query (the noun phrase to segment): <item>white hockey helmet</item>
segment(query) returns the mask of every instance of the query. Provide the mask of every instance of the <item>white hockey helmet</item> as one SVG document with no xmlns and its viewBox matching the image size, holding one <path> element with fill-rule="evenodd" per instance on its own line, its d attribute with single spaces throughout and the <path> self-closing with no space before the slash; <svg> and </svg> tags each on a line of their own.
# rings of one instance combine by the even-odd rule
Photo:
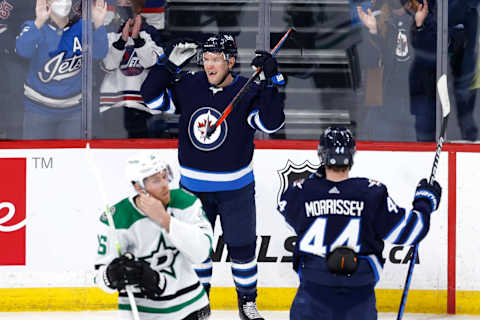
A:
<svg viewBox="0 0 480 320">
<path fill-rule="evenodd" d="M 157 155 L 151 152 L 142 152 L 136 154 L 128 159 L 126 169 L 126 175 L 129 181 L 137 183 L 143 188 L 145 188 L 144 184 L 144 180 L 149 177 L 155 174 L 166 170 L 169 183 L 173 180 L 173 174 L 170 166 L 163 160 Z"/>
</svg>

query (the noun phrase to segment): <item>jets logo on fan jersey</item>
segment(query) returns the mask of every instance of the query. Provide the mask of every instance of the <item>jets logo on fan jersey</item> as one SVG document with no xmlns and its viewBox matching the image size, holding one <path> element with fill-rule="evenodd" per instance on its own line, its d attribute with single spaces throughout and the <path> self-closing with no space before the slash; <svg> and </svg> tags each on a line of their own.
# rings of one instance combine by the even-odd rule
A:
<svg viewBox="0 0 480 320">
<path fill-rule="evenodd" d="M 134 76 L 138 75 L 142 73 L 144 69 L 142 65 L 140 64 L 140 60 L 137 55 L 133 46 L 127 46 L 125 52 L 125 53 L 121 62 L 120 69 L 122 73 L 126 76 Z"/>
<path fill-rule="evenodd" d="M 0 2 L 0 19 L 4 19 L 3 20 L 7 19 L 10 15 L 11 12 L 14 7 L 14 6 L 9 3 L 5 0 L 1 1 Z"/>
<path fill-rule="evenodd" d="M 227 125 L 224 120 L 218 128 L 207 138 L 207 131 L 209 127 L 214 125 L 217 120 L 221 117 L 221 113 L 210 107 L 203 107 L 193 113 L 190 119 L 188 127 L 188 135 L 193 145 L 198 149 L 205 151 L 211 151 L 221 146 L 225 140 L 227 135 Z"/>
<path fill-rule="evenodd" d="M 43 69 L 43 72 L 38 72 L 39 79 L 44 83 L 48 83 L 54 80 L 59 81 L 74 77 L 81 71 L 82 63 L 82 47 L 79 39 L 76 35 L 70 40 L 68 34 L 64 33 L 60 41 L 59 48 L 53 52 L 50 53 L 51 59 L 46 62 Z M 68 48 L 68 42 L 72 41 L 74 47 Z"/>
</svg>

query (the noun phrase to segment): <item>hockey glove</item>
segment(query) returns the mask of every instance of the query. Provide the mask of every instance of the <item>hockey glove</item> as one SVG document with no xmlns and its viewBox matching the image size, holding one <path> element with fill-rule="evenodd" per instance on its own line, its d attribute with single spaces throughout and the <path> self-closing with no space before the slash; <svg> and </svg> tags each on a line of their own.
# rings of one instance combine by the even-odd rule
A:
<svg viewBox="0 0 480 320">
<path fill-rule="evenodd" d="M 263 68 L 259 75 L 260 81 L 267 80 L 270 84 L 280 85 L 284 85 L 285 83 L 284 79 L 282 74 L 278 72 L 278 65 L 276 59 L 269 53 L 265 51 L 259 50 L 255 51 L 256 56 L 251 63 L 253 69 L 257 69 L 259 67 Z"/>
<path fill-rule="evenodd" d="M 441 199 L 442 189 L 438 182 L 436 181 L 433 182 L 433 185 L 430 185 L 426 179 L 422 179 L 418 184 L 416 190 L 414 199 L 413 204 L 414 209 L 421 211 L 421 207 L 423 207 L 426 203 L 431 212 L 437 210 Z"/>
<path fill-rule="evenodd" d="M 165 289 L 165 278 L 160 285 L 160 277 L 158 273 L 150 267 L 148 263 L 142 260 L 135 260 L 134 255 L 130 253 L 126 253 L 123 255 L 113 260 L 108 266 L 106 270 L 106 274 L 108 282 L 108 286 L 113 289 L 122 290 L 128 285 L 138 285 L 141 291 L 150 298 L 159 298 Z"/>
<path fill-rule="evenodd" d="M 123 255 L 115 259 L 107 266 L 106 270 L 106 274 L 108 282 L 108 286 L 113 289 L 119 290 L 123 290 L 126 285 L 139 284 L 141 279 L 142 271 L 141 267 L 135 262 L 133 254 L 127 252 Z"/>
<path fill-rule="evenodd" d="M 198 45 L 192 42 L 183 42 L 175 44 L 173 48 L 168 56 L 168 59 L 164 62 L 165 66 L 170 73 L 175 74 L 179 73 L 182 67 L 186 65 L 195 55 L 196 57 L 197 49 Z"/>
</svg>

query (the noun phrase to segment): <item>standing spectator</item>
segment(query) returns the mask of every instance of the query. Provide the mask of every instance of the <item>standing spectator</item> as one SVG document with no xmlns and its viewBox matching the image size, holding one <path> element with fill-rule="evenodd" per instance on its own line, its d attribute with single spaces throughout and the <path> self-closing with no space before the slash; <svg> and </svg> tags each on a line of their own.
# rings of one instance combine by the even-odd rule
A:
<svg viewBox="0 0 480 320">
<path fill-rule="evenodd" d="M 71 0 L 36 0 L 36 20 L 25 22 L 16 42 L 16 51 L 20 56 L 30 59 L 29 71 L 24 85 L 25 105 L 23 136 L 26 139 L 77 139 L 82 137 L 81 122 L 81 95 L 82 83 L 81 79 L 82 63 L 82 20 L 78 15 L 70 17 L 72 4 Z M 107 6 L 104 0 L 98 0 L 92 9 L 93 31 L 93 58 L 100 59 L 107 55 L 108 47 L 107 34 L 103 25 L 105 16 L 107 12 Z"/>
<path fill-rule="evenodd" d="M 151 70 L 142 87 L 142 94 L 147 105 L 153 109 L 180 113 L 178 154 L 181 173 L 180 185 L 196 194 L 201 200 L 210 221 L 213 227 L 218 214 L 220 218 L 224 239 L 227 245 L 232 264 L 231 269 L 238 296 L 238 306 L 241 319 L 263 319 L 257 310 L 256 213 L 254 179 L 252 163 L 254 148 L 254 134 L 257 129 L 270 134 L 281 128 L 284 122 L 283 99 L 275 86 L 283 81 L 283 77 L 278 73 L 276 60 L 269 53 L 257 51 L 257 55 L 252 62 L 252 66 L 262 66 L 264 79 L 257 84 L 253 83 L 248 89 L 230 114 L 211 136 L 207 136 L 207 127 L 212 126 L 242 87 L 248 80 L 232 72 L 237 56 L 237 47 L 233 36 L 226 34 L 209 37 L 202 47 L 203 72 L 194 73 L 177 73 L 196 53 L 197 45 L 192 43 L 180 43 L 174 46 L 161 65 Z M 209 258 L 199 269 L 198 273 L 209 291 L 212 272 L 212 262 Z"/>
<path fill-rule="evenodd" d="M 96 262 L 96 282 L 99 287 L 108 293 L 119 291 L 118 303 L 123 317 L 130 319 L 130 305 L 125 289 L 125 285 L 133 285 L 135 300 L 142 320 L 207 320 L 210 314 L 208 297 L 192 267 L 192 263 L 199 263 L 207 257 L 212 249 L 212 229 L 204 213 L 201 203 L 198 198 L 182 189 L 170 189 L 169 184 L 173 177 L 170 166 L 155 154 L 143 152 L 129 158 L 126 169 L 128 181 L 135 188 L 135 195 L 122 200 L 111 208 L 111 212 L 119 248 L 123 255 L 117 258 L 116 242 L 112 238 L 107 217 L 105 213 L 100 218 L 101 228 L 97 237 L 99 244 Z"/>
<path fill-rule="evenodd" d="M 112 23 L 115 30 L 108 33 L 109 51 L 102 63 L 102 68 L 106 73 L 100 91 L 100 109 L 105 138 L 149 138 L 149 120 L 153 114 L 160 113 L 145 106 L 140 93 L 140 88 L 149 71 L 149 68 L 155 65 L 159 56 L 163 55 L 163 49 L 155 43 L 157 30 L 146 23 L 140 14 L 142 8 L 136 3 L 123 0 L 118 2 L 117 11 L 120 15 L 120 28 L 114 19 Z"/>
<path fill-rule="evenodd" d="M 309 320 L 326 319 L 345 320 L 349 319 L 370 320 L 377 320 L 376 300 L 374 288 L 379 279 L 385 260 L 382 255 L 385 241 L 400 245 L 415 245 L 426 236 L 429 230 L 431 213 L 437 210 L 441 196 L 441 186 L 435 181 L 432 186 L 423 178 L 416 187 L 412 210 L 408 211 L 396 205 L 388 193 L 386 186 L 379 182 L 368 178 L 349 178 L 349 172 L 352 166 L 355 152 L 355 142 L 349 130 L 342 128 L 327 128 L 321 136 L 318 148 L 318 155 L 322 164 L 318 171 L 309 178 L 295 181 L 281 197 L 278 209 L 299 237 L 295 247 L 293 266 L 300 276 L 300 285 L 290 311 L 290 320 Z"/>
</svg>

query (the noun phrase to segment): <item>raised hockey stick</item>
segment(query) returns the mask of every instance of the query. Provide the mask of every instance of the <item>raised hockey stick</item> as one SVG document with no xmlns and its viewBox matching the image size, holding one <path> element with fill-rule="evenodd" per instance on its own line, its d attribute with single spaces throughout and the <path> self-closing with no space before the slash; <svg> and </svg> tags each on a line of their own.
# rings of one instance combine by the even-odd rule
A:
<svg viewBox="0 0 480 320">
<path fill-rule="evenodd" d="M 106 190 L 103 184 L 100 173 L 96 164 L 92 153 L 90 148 L 90 144 L 91 143 L 87 142 L 86 150 L 86 154 L 88 162 L 94 174 L 96 181 L 98 189 L 101 195 L 103 201 L 106 206 L 105 214 L 107 218 L 110 231 L 110 235 L 113 242 L 116 248 L 118 256 L 122 254 L 119 241 L 116 235 L 116 231 L 113 218 L 110 209 L 109 203 L 107 199 Z M 126 290 L 129 301 L 131 307 L 132 315 L 134 320 L 140 320 L 137 306 L 136 304 L 131 286 L 126 286 L 125 290 Z"/>
<path fill-rule="evenodd" d="M 258 67 L 250 77 L 243 87 L 239 91 L 234 97 L 230 103 L 227 107 L 222 113 L 220 117 L 212 126 L 208 126 L 206 133 L 206 137 L 209 138 L 227 117 L 244 94 L 252 81 L 259 75 L 263 68 Z M 270 54 L 274 57 L 288 37 L 294 30 L 293 28 L 289 28 L 276 45 L 271 51 Z"/>
<path fill-rule="evenodd" d="M 442 109 L 442 122 L 440 134 L 439 138 L 437 142 L 437 146 L 435 155 L 429 180 L 429 183 L 432 185 L 434 181 L 439 161 L 441 151 L 445 137 L 446 128 L 450 111 L 450 102 L 448 92 L 447 76 L 444 73 L 439 79 L 437 83 L 437 89 L 439 96 Z M 397 317 L 397 320 L 401 320 L 403 315 L 414 267 L 418 252 L 418 243 L 414 247 L 413 253 L 410 261 L 407 275 Z"/>
</svg>

